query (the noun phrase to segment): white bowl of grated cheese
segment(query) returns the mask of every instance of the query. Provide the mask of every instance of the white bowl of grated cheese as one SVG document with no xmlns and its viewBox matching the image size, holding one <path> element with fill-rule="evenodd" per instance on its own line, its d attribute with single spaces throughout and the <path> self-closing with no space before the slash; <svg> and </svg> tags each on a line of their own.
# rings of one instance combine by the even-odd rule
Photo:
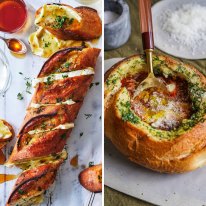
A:
<svg viewBox="0 0 206 206">
<path fill-rule="evenodd" d="M 206 0 L 165 0 L 157 3 L 152 7 L 154 38 L 155 46 L 161 50 L 165 52 L 174 56 L 183 58 L 188 59 L 202 59 L 206 58 Z"/>
</svg>

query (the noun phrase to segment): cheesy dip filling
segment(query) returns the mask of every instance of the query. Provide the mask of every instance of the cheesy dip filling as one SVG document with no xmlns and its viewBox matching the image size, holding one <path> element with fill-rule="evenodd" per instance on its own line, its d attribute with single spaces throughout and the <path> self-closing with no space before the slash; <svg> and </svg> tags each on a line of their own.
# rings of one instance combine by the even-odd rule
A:
<svg viewBox="0 0 206 206">
<path fill-rule="evenodd" d="M 187 81 L 179 77 L 175 78 L 170 77 L 166 78 L 162 76 L 158 76 L 159 81 L 162 81 L 166 86 L 168 90 L 168 93 L 163 93 L 160 89 L 156 88 L 150 88 L 140 93 L 137 97 L 133 98 L 134 91 L 143 80 L 147 77 L 147 73 L 140 73 L 131 77 L 127 77 L 122 80 L 122 86 L 125 86 L 130 93 L 131 97 L 131 106 L 133 110 L 141 119 L 143 121 L 149 124 L 153 127 L 158 129 L 169 130 L 176 128 L 181 124 L 182 120 L 187 119 L 191 116 L 192 112 L 192 106 L 188 91 L 188 85 Z"/>
<path fill-rule="evenodd" d="M 200 73 L 191 67 L 180 62 L 171 61 L 163 56 L 154 56 L 153 61 L 155 76 L 167 86 L 168 94 L 165 93 L 156 88 L 150 88 L 142 92 L 136 97 L 133 96 L 135 91 L 138 86 L 147 76 L 147 71 L 145 61 L 145 59 L 141 56 L 136 55 L 126 59 L 122 62 L 119 62 L 109 74 L 105 82 L 105 102 L 113 102 L 116 112 L 116 114 L 124 123 L 131 124 L 135 127 L 140 128 L 156 139 L 173 139 L 185 133 L 186 131 L 192 129 L 197 123 L 205 121 L 206 105 L 206 87 L 205 83 L 202 79 Z M 105 105 L 106 107 L 110 107 L 110 105 Z M 111 101 L 108 99 L 114 99 Z"/>
</svg>

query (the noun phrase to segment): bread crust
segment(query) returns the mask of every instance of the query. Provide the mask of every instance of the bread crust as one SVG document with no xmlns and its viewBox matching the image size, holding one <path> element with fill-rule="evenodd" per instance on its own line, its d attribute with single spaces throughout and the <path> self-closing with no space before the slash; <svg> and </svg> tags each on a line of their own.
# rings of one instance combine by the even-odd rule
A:
<svg viewBox="0 0 206 206">
<path fill-rule="evenodd" d="M 100 18 L 96 10 L 89 7 L 83 6 L 74 8 L 68 5 L 64 4 L 57 4 L 59 5 L 66 6 L 72 9 L 77 12 L 78 12 L 82 19 L 81 23 L 78 25 L 73 26 L 75 27 L 70 26 L 69 28 L 61 28 L 55 29 L 51 27 L 47 26 L 45 28 L 59 39 L 66 40 L 90 40 L 95 39 L 100 37 L 102 33 L 102 23 Z M 41 9 L 40 7 L 36 12 L 36 16 L 40 13 Z M 49 5 L 51 4 L 46 4 Z"/>
<path fill-rule="evenodd" d="M 91 192 L 96 192 L 94 193 L 101 192 L 102 190 L 102 164 L 98 164 L 100 165 L 95 165 L 85 169 L 79 175 L 79 179 L 80 183 L 83 187 Z"/>
<path fill-rule="evenodd" d="M 4 125 L 6 125 L 9 129 L 11 133 L 11 136 L 5 140 L 6 139 L 1 140 L 0 138 L 0 149 L 2 149 L 8 142 L 9 141 L 13 139 L 15 135 L 15 133 L 13 127 L 10 125 L 12 124 L 10 124 L 5 120 L 1 119 L 2 122 L 3 120 Z"/>
<path fill-rule="evenodd" d="M 159 172 L 170 173 L 182 173 L 196 169 L 206 164 L 206 126 L 205 115 L 204 117 L 204 121 L 201 121 L 178 137 L 169 140 L 165 139 L 159 140 L 155 139 L 149 131 L 146 131 L 127 121 L 123 121 L 117 110 L 115 103 L 118 97 L 118 91 L 112 95 L 106 88 L 105 93 L 105 106 L 104 110 L 105 114 L 105 136 L 109 138 L 116 148 L 130 160 L 145 167 Z M 142 58 L 138 55 L 134 55 L 123 60 L 114 65 L 105 75 L 105 82 L 111 74 L 113 74 L 118 67 L 133 58 Z M 186 69 L 194 71 L 198 76 L 205 89 L 206 81 L 205 76 L 192 66 L 187 64 L 183 64 Z M 180 63 L 170 57 L 162 56 L 158 57 L 162 59 L 172 68 L 180 64 Z"/>
<path fill-rule="evenodd" d="M 42 201 L 44 191 L 48 189 L 50 185 L 54 182 L 58 168 L 67 157 L 67 153 L 63 150 L 67 139 L 70 135 L 76 118 L 85 96 L 94 76 L 94 72 L 83 75 L 81 71 L 75 76 L 64 76 L 65 72 L 69 73 L 75 70 L 85 70 L 89 68 L 94 70 L 100 50 L 101 49 L 93 48 L 73 47 L 75 48 L 67 48 L 56 53 L 44 64 L 38 76 L 40 78 L 44 77 L 48 80 L 49 75 L 60 74 L 61 78 L 59 79 L 53 79 L 52 82 L 39 82 L 36 87 L 36 89 L 28 109 L 21 128 L 18 135 L 17 141 L 6 165 L 15 165 L 23 169 L 26 169 L 18 178 L 13 191 L 8 201 L 7 206 L 20 205 L 36 205 Z M 31 103 L 40 105 L 40 107 L 32 107 Z M 68 104 L 64 102 L 70 100 L 73 102 Z M 68 124 L 73 126 L 69 127 L 66 127 Z M 69 66 L 65 66 L 66 62 Z"/>
</svg>

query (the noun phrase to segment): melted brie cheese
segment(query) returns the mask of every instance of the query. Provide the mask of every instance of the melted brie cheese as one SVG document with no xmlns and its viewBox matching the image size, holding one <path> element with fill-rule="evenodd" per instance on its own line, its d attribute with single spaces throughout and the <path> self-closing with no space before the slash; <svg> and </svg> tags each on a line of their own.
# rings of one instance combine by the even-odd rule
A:
<svg viewBox="0 0 206 206">
<path fill-rule="evenodd" d="M 83 43 L 82 41 L 70 40 L 61 40 L 57 38 L 47 30 L 41 27 L 35 32 L 33 33 L 29 36 L 29 41 L 32 52 L 33 53 L 36 55 L 47 58 L 48 57 L 49 57 L 56 52 L 61 49 L 71 47 L 77 46 L 81 46 Z M 85 44 L 87 45 L 88 48 L 89 46 L 89 44 Z"/>
<path fill-rule="evenodd" d="M 44 106 L 47 106 L 60 105 L 64 104 L 71 105 L 76 103 L 72 100 L 70 99 L 66 101 L 53 104 L 43 104 L 31 103 L 30 107 L 32 108 L 36 108 L 37 109 Z"/>
<path fill-rule="evenodd" d="M 43 82 L 49 82 L 47 81 L 51 82 L 56 80 L 60 80 L 66 78 L 77 77 L 75 76 L 89 75 L 94 74 L 94 69 L 90 67 L 87 68 L 82 70 L 78 70 L 69 72 L 53 74 L 50 75 L 45 77 L 39 78 L 34 79 L 32 82 L 33 87 L 35 87 L 38 83 Z"/>
<path fill-rule="evenodd" d="M 0 120 L 0 139 L 5 139 L 6 141 L 7 138 L 11 137 L 12 134 L 9 129 L 3 122 L 4 121 Z"/>
<path fill-rule="evenodd" d="M 32 135 L 35 134 L 46 132 L 47 132 L 59 129 L 66 130 L 74 127 L 74 123 L 67 123 L 65 124 L 61 124 L 56 127 L 52 129 L 44 130 L 38 129 L 29 131 L 28 134 Z"/>
<path fill-rule="evenodd" d="M 74 19 L 78 21 L 79 22 L 81 22 L 81 18 L 82 19 L 78 12 L 77 12 L 72 8 L 67 6 L 61 5 L 57 5 L 54 4 L 50 5 L 43 5 L 38 15 L 36 16 L 35 20 L 35 24 L 38 25 L 43 23 L 46 24 L 52 24 L 55 20 L 57 16 L 65 16 L 70 19 Z"/>
</svg>

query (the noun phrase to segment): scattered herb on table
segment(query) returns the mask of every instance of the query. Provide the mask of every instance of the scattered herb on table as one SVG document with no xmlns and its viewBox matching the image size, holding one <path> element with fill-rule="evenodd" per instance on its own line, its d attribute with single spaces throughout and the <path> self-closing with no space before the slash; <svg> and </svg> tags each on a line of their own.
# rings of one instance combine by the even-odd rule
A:
<svg viewBox="0 0 206 206">
<path fill-rule="evenodd" d="M 83 132 L 81 132 L 80 135 L 80 137 L 83 136 Z"/>
<path fill-rule="evenodd" d="M 18 73 L 21 75 L 23 75 L 23 73 L 21 72 Z"/>
<path fill-rule="evenodd" d="M 94 82 L 96 83 L 91 83 L 89 88 L 92 88 L 95 84 L 97 86 L 101 83 L 98 82 Z"/>
<path fill-rule="evenodd" d="M 93 115 L 91 114 L 84 114 L 86 117 L 87 120 L 89 118 Z"/>
<path fill-rule="evenodd" d="M 94 166 L 94 162 L 92 161 L 93 162 L 89 162 L 89 167 L 90 167 Z"/>
<path fill-rule="evenodd" d="M 26 83 L 26 92 L 30 94 L 31 94 L 31 91 L 30 91 L 32 87 L 32 85 L 31 80 L 27 80 Z"/>
<path fill-rule="evenodd" d="M 94 84 L 95 83 L 91 83 L 89 87 L 90 88 L 92 88 Z"/>
<path fill-rule="evenodd" d="M 24 97 L 23 97 L 22 93 L 18 93 L 17 96 L 18 101 L 19 100 L 23 100 Z"/>
</svg>

